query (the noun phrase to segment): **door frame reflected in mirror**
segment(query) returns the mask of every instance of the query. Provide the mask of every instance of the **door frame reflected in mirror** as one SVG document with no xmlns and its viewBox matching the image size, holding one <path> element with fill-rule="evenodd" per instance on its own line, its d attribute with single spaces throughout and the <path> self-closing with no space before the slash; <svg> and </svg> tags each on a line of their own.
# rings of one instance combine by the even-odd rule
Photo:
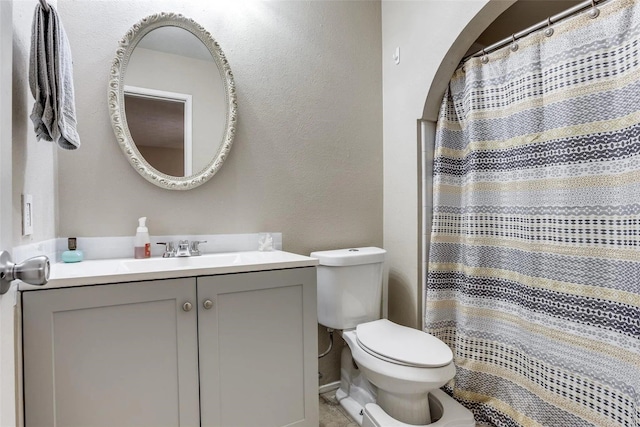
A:
<svg viewBox="0 0 640 427">
<path fill-rule="evenodd" d="M 128 97 L 142 98 L 159 102 L 180 103 L 183 105 L 183 115 L 182 119 L 183 123 L 183 137 L 180 143 L 183 153 L 182 157 L 183 171 L 183 176 L 189 176 L 193 174 L 192 143 L 192 95 L 134 86 L 124 85 L 125 106 Z M 131 123 L 138 118 L 132 119 L 130 110 L 127 117 L 128 123 Z M 135 143 L 139 150 L 140 143 Z"/>
</svg>

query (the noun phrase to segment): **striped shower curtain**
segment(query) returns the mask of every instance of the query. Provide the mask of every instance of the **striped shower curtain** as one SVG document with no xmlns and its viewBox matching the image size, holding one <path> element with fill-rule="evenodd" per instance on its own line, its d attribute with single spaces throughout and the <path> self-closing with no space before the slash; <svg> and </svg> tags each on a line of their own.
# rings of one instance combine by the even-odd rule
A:
<svg viewBox="0 0 640 427">
<path fill-rule="evenodd" d="M 478 58 L 471 59 L 455 72 L 444 98 L 437 127 L 434 168 L 434 207 L 428 271 L 425 289 L 425 330 L 446 342 L 453 350 L 458 374 L 444 389 L 472 411 L 479 425 L 572 427 L 589 426 L 640 426 L 640 4 L 633 0 L 612 0 L 599 6 L 601 14 L 593 20 L 584 13 L 554 25 L 554 34 L 547 38 L 541 31 L 518 41 L 519 49 L 514 52 L 508 47 L 490 54 L 486 65 Z"/>
</svg>

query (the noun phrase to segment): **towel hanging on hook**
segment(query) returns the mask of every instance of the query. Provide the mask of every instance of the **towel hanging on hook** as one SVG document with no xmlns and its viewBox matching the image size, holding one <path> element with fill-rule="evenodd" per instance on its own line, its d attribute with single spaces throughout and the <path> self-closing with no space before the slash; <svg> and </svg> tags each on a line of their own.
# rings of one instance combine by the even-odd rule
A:
<svg viewBox="0 0 640 427">
<path fill-rule="evenodd" d="M 49 4 L 45 1 L 47 0 L 39 0 L 40 3 L 43 8 L 47 11 L 51 10 L 50 9 Z"/>
<path fill-rule="evenodd" d="M 29 62 L 29 85 L 35 101 L 30 118 L 33 123 L 37 140 L 54 141 L 61 149 L 72 150 L 77 149 L 80 145 L 80 139 L 77 131 L 77 127 L 71 51 L 66 34 L 55 8 L 47 4 L 45 0 L 40 0 L 35 9 L 32 25 L 31 46 Z"/>
</svg>

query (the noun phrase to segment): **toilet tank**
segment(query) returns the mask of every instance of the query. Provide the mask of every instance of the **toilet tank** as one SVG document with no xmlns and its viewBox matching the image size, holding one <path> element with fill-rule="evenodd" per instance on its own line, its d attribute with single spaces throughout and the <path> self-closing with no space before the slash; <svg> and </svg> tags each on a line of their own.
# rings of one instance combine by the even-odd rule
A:
<svg viewBox="0 0 640 427">
<path fill-rule="evenodd" d="M 358 324 L 379 319 L 381 318 L 383 264 L 386 251 L 382 249 L 373 247 L 356 248 L 314 252 L 309 255 L 319 260 L 317 271 L 318 322 L 322 325 L 336 329 L 346 329 L 355 328 Z"/>
</svg>

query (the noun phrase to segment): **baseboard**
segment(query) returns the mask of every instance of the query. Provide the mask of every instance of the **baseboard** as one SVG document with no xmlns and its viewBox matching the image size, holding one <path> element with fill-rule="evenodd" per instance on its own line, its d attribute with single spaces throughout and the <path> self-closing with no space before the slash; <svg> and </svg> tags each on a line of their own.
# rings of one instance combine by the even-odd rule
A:
<svg viewBox="0 0 640 427">
<path fill-rule="evenodd" d="M 319 394 L 323 394 L 337 389 L 340 387 L 340 381 L 336 381 L 334 382 L 322 385 L 319 388 Z"/>
</svg>

